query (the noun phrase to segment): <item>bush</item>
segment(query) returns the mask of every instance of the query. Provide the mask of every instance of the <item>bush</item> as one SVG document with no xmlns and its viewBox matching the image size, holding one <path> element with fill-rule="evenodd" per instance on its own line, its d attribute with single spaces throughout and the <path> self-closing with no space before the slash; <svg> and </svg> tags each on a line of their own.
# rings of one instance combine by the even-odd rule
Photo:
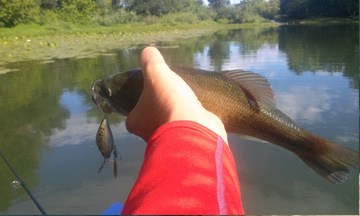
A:
<svg viewBox="0 0 360 216">
<path fill-rule="evenodd" d="M 0 0 L 0 22 L 2 22 L 5 27 L 13 27 L 21 23 L 25 23 L 38 22 L 39 18 L 40 9 L 38 4 L 36 0 L 25 0 L 27 1 L 19 0 Z"/>
<path fill-rule="evenodd" d="M 197 16 L 200 21 L 210 20 L 214 20 L 216 16 L 216 12 L 215 11 L 208 8 L 202 5 L 196 8 L 195 12 Z"/>
<path fill-rule="evenodd" d="M 138 21 L 138 17 L 134 12 L 130 12 L 126 11 L 123 9 L 120 9 L 116 10 L 106 10 L 106 12 L 102 15 L 97 15 L 92 18 L 92 22 L 94 22 L 104 26 L 108 26 L 116 24 L 125 23 L 129 23 L 136 22 Z"/>
<path fill-rule="evenodd" d="M 142 16 L 141 21 L 147 24 L 162 24 L 177 25 L 181 23 L 185 23 L 194 24 L 198 22 L 199 22 L 198 16 L 193 13 L 189 12 L 184 12 L 182 13 L 172 13 L 164 15 L 159 17 L 153 16 Z"/>
<path fill-rule="evenodd" d="M 198 16 L 195 15 L 195 14 L 188 12 L 190 13 L 183 13 L 182 16 L 177 16 L 179 17 L 175 20 L 178 22 L 185 23 L 194 24 L 199 22 Z"/>
<path fill-rule="evenodd" d="M 232 7 L 225 7 L 218 9 L 216 20 L 218 22 L 228 23 L 229 22 L 232 22 L 237 19 L 236 18 L 237 12 L 236 14 L 236 9 Z M 223 22 L 226 21 L 227 19 L 227 22 Z"/>
<path fill-rule="evenodd" d="M 190 12 L 185 12 L 183 13 L 173 13 L 162 16 L 161 17 L 160 22 L 166 24 L 185 23 L 193 24 L 198 22 L 199 21 L 197 16 L 194 14 Z"/>
<path fill-rule="evenodd" d="M 260 22 L 261 22 L 265 19 L 262 17 L 258 14 L 251 11 L 244 10 L 240 10 L 237 17 L 237 22 L 242 23 Z"/>
<path fill-rule="evenodd" d="M 274 19 L 275 15 L 279 13 L 280 9 L 280 5 L 279 0 L 272 0 L 268 2 L 261 2 L 263 3 L 258 5 L 258 10 L 260 15 L 267 19 Z"/>
<path fill-rule="evenodd" d="M 140 16 L 140 20 L 145 23 L 150 25 L 151 24 L 155 24 L 160 22 L 159 19 L 160 21 L 159 17 L 148 15 L 150 16 Z"/>
<path fill-rule="evenodd" d="M 42 10 L 41 12 L 39 24 L 43 25 L 50 24 L 57 24 L 59 22 L 58 15 L 54 10 Z"/>
<path fill-rule="evenodd" d="M 220 18 L 219 20 L 218 18 L 216 22 L 222 24 L 228 24 L 229 22 L 229 20 L 225 18 Z"/>
<path fill-rule="evenodd" d="M 65 21 L 69 22 L 74 23 L 84 24 L 89 23 L 92 17 L 98 9 L 98 5 L 94 2 L 91 0 L 67 0 L 62 2 L 62 7 L 59 12 L 60 18 Z"/>
</svg>

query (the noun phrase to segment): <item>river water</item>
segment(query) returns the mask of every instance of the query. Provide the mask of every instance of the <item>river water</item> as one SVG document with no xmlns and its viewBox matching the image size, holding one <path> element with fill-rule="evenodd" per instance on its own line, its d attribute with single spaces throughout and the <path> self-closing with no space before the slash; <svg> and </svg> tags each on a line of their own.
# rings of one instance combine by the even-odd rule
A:
<svg viewBox="0 0 360 216">
<path fill-rule="evenodd" d="M 118 162 L 118 177 L 114 179 L 112 168 L 107 164 L 99 175 L 97 171 L 103 159 L 95 143 L 96 131 L 104 115 L 92 103 L 90 87 L 94 81 L 117 72 L 139 67 L 139 55 L 145 44 L 124 50 L 112 50 L 91 58 L 76 58 L 15 62 L 5 66 L 14 71 L 0 75 L 0 138 L 0 150 L 4 155 L 48 214 L 100 214 L 116 202 L 124 203 L 136 179 L 143 160 L 145 144 L 141 139 L 127 132 L 124 125 L 124 117 L 112 113 L 109 118 L 116 144 L 122 160 Z M 212 70 L 244 69 L 259 73 L 267 78 L 276 90 L 278 108 L 311 132 L 358 151 L 359 133 L 359 25 L 334 25 L 309 25 L 233 30 L 222 30 L 209 35 L 156 43 L 168 64 Z M 340 185 L 332 185 L 310 169 L 291 152 L 269 143 L 245 140 L 230 134 L 229 142 L 235 158 L 241 187 L 244 210 L 246 214 L 359 214 L 359 179 L 358 170 L 353 170 L 348 180 Z M 21 186 L 12 186 L 11 182 L 17 179 L 0 158 L 0 214 L 41 214 Z"/>
</svg>

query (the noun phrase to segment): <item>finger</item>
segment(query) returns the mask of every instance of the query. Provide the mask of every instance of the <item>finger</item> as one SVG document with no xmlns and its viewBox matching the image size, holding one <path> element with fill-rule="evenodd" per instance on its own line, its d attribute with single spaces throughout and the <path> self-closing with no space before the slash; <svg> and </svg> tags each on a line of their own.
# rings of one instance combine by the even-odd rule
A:
<svg viewBox="0 0 360 216">
<path fill-rule="evenodd" d="M 134 108 L 129 114 L 127 118 L 125 123 L 128 131 L 136 135 L 140 136 L 146 140 L 150 136 L 154 129 L 153 128 L 157 126 L 155 117 L 149 114 L 149 108 L 154 110 L 158 109 L 157 105 L 158 101 L 158 96 L 162 85 L 161 80 L 164 80 L 164 76 L 167 76 L 169 69 L 165 62 L 165 61 L 161 54 L 156 48 L 152 47 L 147 47 L 142 51 L 141 56 L 141 63 L 142 71 L 144 78 L 144 87 L 141 95 L 138 102 Z"/>
<path fill-rule="evenodd" d="M 142 51 L 141 56 L 141 66 L 144 77 L 153 76 L 155 75 L 153 74 L 149 74 L 149 73 L 166 71 L 170 69 L 169 68 L 159 50 L 154 47 L 147 47 Z"/>
<path fill-rule="evenodd" d="M 146 69 L 147 66 L 157 64 L 166 64 L 164 59 L 160 52 L 157 48 L 153 47 L 147 47 L 142 51 L 141 56 L 141 65 L 142 69 Z"/>
</svg>

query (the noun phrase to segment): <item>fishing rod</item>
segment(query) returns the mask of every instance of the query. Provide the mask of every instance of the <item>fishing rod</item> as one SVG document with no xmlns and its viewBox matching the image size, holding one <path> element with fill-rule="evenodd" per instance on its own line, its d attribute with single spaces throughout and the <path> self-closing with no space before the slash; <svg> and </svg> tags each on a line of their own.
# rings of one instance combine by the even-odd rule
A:
<svg viewBox="0 0 360 216">
<path fill-rule="evenodd" d="M 43 208 L 41 206 L 37 201 L 30 191 L 29 190 L 25 184 L 17 174 L 10 164 L 6 159 L 4 155 L 3 155 L 1 151 L 0 150 L 0 155 L 1 155 L 3 159 L 11 170 L 15 176 L 16 176 L 20 183 L 28 194 L 32 200 L 38 208 L 43 215 L 47 215 Z"/>
</svg>

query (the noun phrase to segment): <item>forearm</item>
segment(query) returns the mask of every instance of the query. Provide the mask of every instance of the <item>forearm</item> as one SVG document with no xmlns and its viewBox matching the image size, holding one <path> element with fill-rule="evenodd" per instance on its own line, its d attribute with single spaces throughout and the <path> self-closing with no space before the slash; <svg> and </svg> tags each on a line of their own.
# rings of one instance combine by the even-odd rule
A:
<svg viewBox="0 0 360 216">
<path fill-rule="evenodd" d="M 189 121 L 176 121 L 164 125 L 157 130 L 150 138 L 146 149 L 144 162 L 136 182 L 125 204 L 122 214 L 243 214 L 243 210 L 241 202 L 240 189 L 234 161 L 232 154 L 228 146 L 222 138 L 209 129 L 199 124 Z"/>
</svg>

